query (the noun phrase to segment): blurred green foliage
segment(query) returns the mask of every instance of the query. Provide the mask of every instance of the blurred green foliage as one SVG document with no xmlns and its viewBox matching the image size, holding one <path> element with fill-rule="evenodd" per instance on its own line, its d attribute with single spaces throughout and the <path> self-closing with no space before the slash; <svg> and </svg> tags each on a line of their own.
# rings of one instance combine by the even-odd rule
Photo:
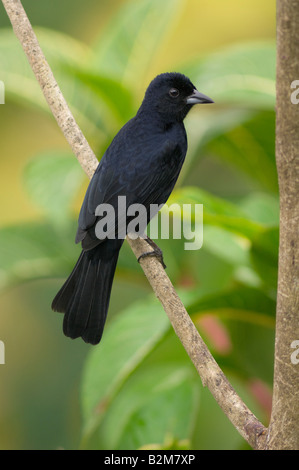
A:
<svg viewBox="0 0 299 470">
<path fill-rule="evenodd" d="M 187 160 L 169 203 L 201 203 L 204 209 L 204 244 L 200 251 L 184 251 L 184 240 L 162 240 L 158 242 L 164 253 L 168 274 L 179 292 L 189 312 L 219 364 L 248 405 L 266 424 L 269 402 L 264 403 L 252 384 L 260 383 L 267 392 L 272 383 L 278 243 L 279 203 L 274 149 L 275 105 L 275 46 L 272 42 L 256 41 L 224 47 L 216 52 L 198 56 L 184 63 L 175 64 L 177 70 L 188 75 L 201 91 L 211 96 L 216 104 L 211 107 L 192 111 L 185 122 L 190 143 Z M 202 386 L 193 366 L 171 328 L 161 306 L 149 290 L 141 270 L 128 247 L 123 246 L 111 297 L 119 300 L 108 321 L 102 343 L 91 349 L 85 362 L 80 385 L 80 404 L 82 412 L 80 447 L 95 449 L 184 448 L 195 449 L 242 448 L 247 447 L 207 391 Z M 39 41 L 69 104 L 99 158 L 117 131 L 137 110 L 144 90 L 135 82 L 146 83 L 157 48 L 164 42 L 181 6 L 182 1 L 164 0 L 162 9 L 160 0 L 125 1 L 91 48 L 55 30 L 35 28 Z M 34 280 L 67 277 L 80 250 L 74 245 L 77 199 L 86 183 L 84 174 L 73 156 L 64 149 L 35 155 L 25 168 L 23 180 L 27 193 L 42 215 L 39 220 L 2 227 L 0 233 L 1 284 L 3 289 Z M 33 106 L 45 114 L 49 111 L 21 48 L 16 48 L 15 37 L 10 29 L 1 29 L 0 34 L 0 75 L 6 86 L 6 97 L 26 106 Z M 58 282 L 50 289 L 54 297 Z"/>
</svg>

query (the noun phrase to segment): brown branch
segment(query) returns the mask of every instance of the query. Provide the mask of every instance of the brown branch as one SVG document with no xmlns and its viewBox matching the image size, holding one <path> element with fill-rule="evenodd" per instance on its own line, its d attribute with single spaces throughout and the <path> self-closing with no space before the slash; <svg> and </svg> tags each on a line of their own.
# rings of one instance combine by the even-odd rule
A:
<svg viewBox="0 0 299 470">
<path fill-rule="evenodd" d="M 274 379 L 273 402 L 267 446 L 268 449 L 286 449 L 299 450 L 299 364 L 291 360 L 293 341 L 299 340 L 299 241 L 298 237 L 299 229 L 299 105 L 292 98 L 292 94 L 295 90 L 291 88 L 291 84 L 299 78 L 299 9 L 297 0 L 277 0 L 277 94 L 276 141 L 276 156 L 280 194 L 280 235 L 276 330 Z"/>
<path fill-rule="evenodd" d="M 140 263 L 156 295 L 160 301 L 171 322 L 176 333 L 200 375 L 203 385 L 207 386 L 225 413 L 242 436 L 254 448 L 261 448 L 266 429 L 252 413 L 233 389 L 206 346 L 183 305 L 160 262 L 156 259 L 151 257 L 142 258 Z M 15 32 L 21 43 L 52 112 L 81 165 L 90 179 L 98 163 L 96 158 L 75 121 L 66 103 L 42 52 L 27 16 L 19 0 L 2 0 Z M 133 240 L 127 239 L 137 258 L 143 253 L 149 250 L 148 244 L 142 239 Z"/>
<path fill-rule="evenodd" d="M 176 292 L 165 271 L 158 260 L 152 257 L 140 259 L 140 263 L 145 274 L 157 297 L 161 303 L 177 335 L 197 370 L 201 378 L 203 385 L 208 387 L 210 391 L 224 412 L 242 436 L 252 447 L 256 449 L 261 447 L 266 432 L 265 428 L 252 413 L 237 394 L 216 362 L 197 330 L 182 302 Z M 149 251 L 147 243 L 141 239 L 133 240 L 127 239 L 137 259 L 144 252 Z"/>
</svg>

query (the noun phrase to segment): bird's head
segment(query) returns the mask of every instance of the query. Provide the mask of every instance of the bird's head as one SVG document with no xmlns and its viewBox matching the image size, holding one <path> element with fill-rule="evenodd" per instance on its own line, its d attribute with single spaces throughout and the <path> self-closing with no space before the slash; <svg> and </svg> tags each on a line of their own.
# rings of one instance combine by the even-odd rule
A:
<svg viewBox="0 0 299 470">
<path fill-rule="evenodd" d="M 213 103 L 213 100 L 198 91 L 189 78 L 182 74 L 178 73 L 164 73 L 159 75 L 151 82 L 146 91 L 141 109 L 146 109 L 147 112 L 156 111 L 168 121 L 182 121 L 194 104 Z"/>
</svg>

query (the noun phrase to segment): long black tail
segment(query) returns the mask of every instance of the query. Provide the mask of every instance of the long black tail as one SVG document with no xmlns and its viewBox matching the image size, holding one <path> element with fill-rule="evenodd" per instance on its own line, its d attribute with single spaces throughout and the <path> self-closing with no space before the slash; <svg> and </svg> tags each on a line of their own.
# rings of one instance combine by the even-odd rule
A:
<svg viewBox="0 0 299 470">
<path fill-rule="evenodd" d="M 107 314 L 114 275 L 119 253 L 123 240 L 108 240 L 88 251 L 82 251 L 80 256 L 72 272 L 52 302 L 52 310 L 64 313 L 63 331 L 66 336 L 73 338 L 82 337 L 85 342 L 95 344 L 100 342 L 103 332 Z"/>
</svg>

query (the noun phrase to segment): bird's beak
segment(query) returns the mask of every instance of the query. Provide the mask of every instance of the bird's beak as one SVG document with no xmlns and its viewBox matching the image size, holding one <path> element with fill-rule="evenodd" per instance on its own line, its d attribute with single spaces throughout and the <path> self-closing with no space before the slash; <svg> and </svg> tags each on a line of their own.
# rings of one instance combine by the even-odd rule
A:
<svg viewBox="0 0 299 470">
<path fill-rule="evenodd" d="M 210 103 L 214 103 L 214 101 L 212 99 L 205 95 L 197 91 L 199 90 L 195 89 L 194 89 L 193 93 L 189 96 L 187 98 L 187 104 L 197 104 Z"/>
</svg>

